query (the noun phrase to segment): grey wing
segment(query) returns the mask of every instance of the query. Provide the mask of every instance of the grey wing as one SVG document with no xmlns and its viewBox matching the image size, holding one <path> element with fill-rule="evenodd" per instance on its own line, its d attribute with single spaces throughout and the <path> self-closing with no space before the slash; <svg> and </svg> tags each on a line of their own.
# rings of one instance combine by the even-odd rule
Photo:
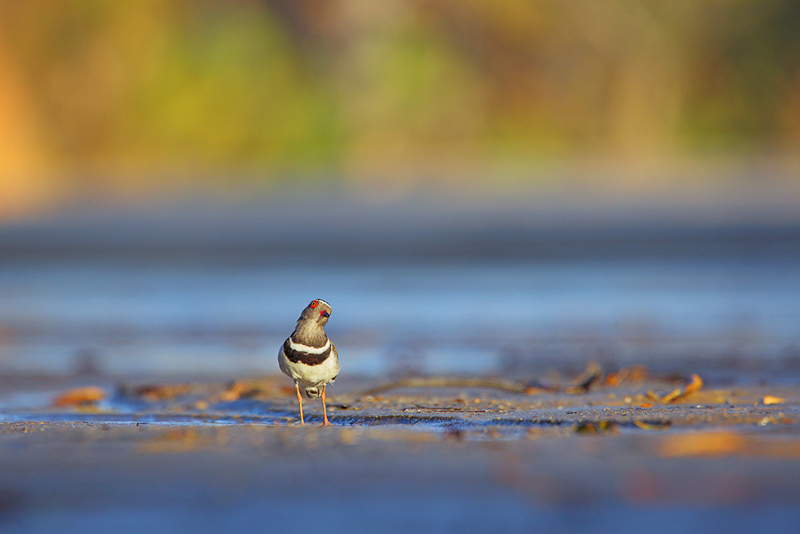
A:
<svg viewBox="0 0 800 534">
<path fill-rule="evenodd" d="M 281 345 L 278 352 L 278 359 L 279 367 L 282 372 L 288 376 L 293 378 L 291 371 L 288 366 L 288 361 L 284 353 L 284 345 Z"/>
<path fill-rule="evenodd" d="M 338 353 L 335 346 L 331 340 L 331 357 L 334 358 L 335 364 L 335 369 L 336 373 L 331 380 L 331 384 L 335 381 L 338 376 L 340 368 L 339 363 Z"/>
</svg>

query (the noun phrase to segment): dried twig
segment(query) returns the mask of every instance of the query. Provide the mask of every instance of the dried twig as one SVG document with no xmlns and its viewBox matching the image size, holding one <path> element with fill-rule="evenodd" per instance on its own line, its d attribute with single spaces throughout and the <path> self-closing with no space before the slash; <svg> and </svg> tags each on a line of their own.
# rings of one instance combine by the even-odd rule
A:
<svg viewBox="0 0 800 534">
<path fill-rule="evenodd" d="M 457 407 L 446 407 L 426 406 L 418 404 L 414 404 L 414 407 L 406 408 L 402 411 L 408 411 L 421 410 L 441 412 L 468 413 L 477 413 L 500 412 L 503 410 L 495 409 L 469 409 Z"/>
<path fill-rule="evenodd" d="M 649 398 L 664 403 L 674 403 L 693 393 L 699 391 L 704 385 L 703 380 L 696 374 L 691 375 L 691 381 L 682 388 L 678 388 L 663 396 L 658 395 L 652 391 L 648 391 L 647 396 Z"/>
<path fill-rule="evenodd" d="M 564 388 L 564 392 L 570 394 L 575 394 L 586 393 L 594 383 L 598 381 L 603 375 L 601 367 L 595 363 L 591 363 L 587 366 L 587 370 L 575 380 L 575 385 Z"/>
<path fill-rule="evenodd" d="M 438 387 L 479 388 L 486 388 L 524 394 L 539 390 L 552 391 L 557 391 L 557 388 L 536 384 L 515 382 L 496 378 L 465 378 L 443 377 L 413 377 L 393 381 L 362 391 L 359 397 L 373 396 L 393 389 L 410 388 L 434 388 Z"/>
</svg>

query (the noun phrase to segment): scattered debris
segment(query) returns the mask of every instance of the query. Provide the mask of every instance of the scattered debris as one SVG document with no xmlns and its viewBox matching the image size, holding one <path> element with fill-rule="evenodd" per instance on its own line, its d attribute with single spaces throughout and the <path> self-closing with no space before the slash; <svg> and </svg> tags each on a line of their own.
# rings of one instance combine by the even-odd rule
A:
<svg viewBox="0 0 800 534">
<path fill-rule="evenodd" d="M 766 395 L 763 399 L 763 404 L 768 405 L 779 404 L 783 403 L 787 400 L 786 399 L 779 397 L 770 395 Z"/>
<path fill-rule="evenodd" d="M 602 369 L 598 363 L 594 362 L 590 362 L 587 366 L 586 371 L 575 380 L 576 384 L 569 386 L 564 389 L 565 393 L 572 394 L 579 394 L 588 392 L 591 386 L 600 379 L 603 375 Z"/>
<path fill-rule="evenodd" d="M 94 386 L 88 386 L 69 390 L 63 393 L 54 399 L 53 404 L 56 407 L 79 406 L 93 405 L 102 400 L 106 397 L 106 392 L 101 388 Z"/>
<path fill-rule="evenodd" d="M 726 431 L 722 432 L 708 432 L 670 435 L 663 437 L 664 441 L 660 443 L 659 452 L 661 456 L 672 457 L 695 456 L 712 456 L 729 455 L 741 451 L 745 445 L 745 439 L 741 434 Z"/>
<path fill-rule="evenodd" d="M 645 430 L 665 430 L 671 427 L 671 421 L 644 421 L 634 420 L 633 424 L 638 427 Z"/>
<path fill-rule="evenodd" d="M 666 435 L 662 437 L 657 450 L 661 456 L 672 457 L 711 456 L 728 456 L 732 455 L 795 459 L 800 458 L 800 450 L 796 441 L 779 439 L 771 439 L 767 437 L 743 434 L 732 431 L 714 431 L 708 432 Z"/>
<path fill-rule="evenodd" d="M 619 434 L 619 427 L 618 423 L 611 421 L 599 421 L 597 422 L 581 422 L 573 427 L 574 431 L 579 434 Z"/>
<path fill-rule="evenodd" d="M 181 395 L 188 394 L 191 388 L 188 384 L 152 384 L 135 387 L 131 390 L 134 395 L 144 400 L 151 402 L 155 402 L 167 400 L 171 400 Z"/>
<path fill-rule="evenodd" d="M 649 399 L 658 401 L 664 403 L 674 403 L 687 396 L 700 390 L 703 386 L 703 380 L 696 374 L 692 374 L 691 381 L 682 388 L 678 388 L 672 391 L 663 397 L 658 395 L 652 391 L 648 391 L 647 396 Z"/>
<path fill-rule="evenodd" d="M 226 402 L 230 402 L 235 401 L 241 398 L 247 398 L 252 397 L 261 392 L 262 388 L 242 380 L 234 380 L 228 387 L 228 388 L 219 395 L 219 400 Z"/>
<path fill-rule="evenodd" d="M 205 432 L 201 433 L 198 429 L 192 428 L 175 428 L 159 434 L 146 442 L 139 444 L 138 451 L 144 453 L 180 453 L 198 450 L 212 447 L 215 443 Z"/>
<path fill-rule="evenodd" d="M 604 386 L 617 387 L 624 381 L 635 382 L 641 382 L 647 379 L 649 375 L 647 368 L 641 365 L 637 365 L 628 368 L 624 368 L 615 373 L 610 373 L 606 375 L 603 381 Z"/>
<path fill-rule="evenodd" d="M 530 395 L 544 393 L 585 394 L 596 384 L 601 383 L 614 388 L 624 381 L 639 382 L 652 378 L 648 370 L 643 366 L 633 366 L 605 376 L 600 365 L 595 362 L 590 362 L 585 371 L 568 386 L 561 386 L 538 382 L 517 382 L 494 377 L 476 378 L 441 377 L 410 377 L 389 382 L 360 392 L 359 399 L 368 399 L 389 390 L 407 388 L 486 388 Z M 673 403 L 701 389 L 704 384 L 699 375 L 693 374 L 689 383 L 682 388 L 678 388 L 663 396 L 650 391 L 646 394 L 648 398 L 662 403 Z M 295 389 L 287 390 L 287 393 L 293 393 Z"/>
</svg>

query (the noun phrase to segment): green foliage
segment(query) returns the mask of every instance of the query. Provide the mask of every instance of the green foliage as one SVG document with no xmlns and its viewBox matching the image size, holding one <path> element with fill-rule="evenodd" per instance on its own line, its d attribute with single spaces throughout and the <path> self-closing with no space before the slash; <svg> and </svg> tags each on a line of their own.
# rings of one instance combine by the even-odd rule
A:
<svg viewBox="0 0 800 534">
<path fill-rule="evenodd" d="M 800 136 L 800 56 L 800 7 L 793 0 L 724 0 L 660 2 L 652 0 L 549 2 L 430 1 L 340 2 L 239 0 L 235 2 L 57 0 L 4 3 L 0 26 L 0 91 L 6 80 L 20 80 L 28 94 L 19 120 L 34 121 L 41 135 L 29 141 L 67 167 L 113 173 L 209 173 L 235 170 L 264 172 L 383 171 L 397 167 L 423 169 L 442 159 L 502 160 L 511 154 L 532 160 L 586 153 L 675 155 L 685 151 L 792 145 Z"/>
</svg>

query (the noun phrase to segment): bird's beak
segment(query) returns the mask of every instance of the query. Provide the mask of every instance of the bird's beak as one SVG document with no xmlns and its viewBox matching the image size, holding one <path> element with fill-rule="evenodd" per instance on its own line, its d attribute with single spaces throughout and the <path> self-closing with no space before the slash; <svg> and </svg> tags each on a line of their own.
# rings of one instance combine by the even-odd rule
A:
<svg viewBox="0 0 800 534">
<path fill-rule="evenodd" d="M 322 310 L 321 312 L 320 310 L 320 315 L 321 315 L 327 318 L 331 315 L 330 314 L 328 311 L 324 310 Z"/>
</svg>

